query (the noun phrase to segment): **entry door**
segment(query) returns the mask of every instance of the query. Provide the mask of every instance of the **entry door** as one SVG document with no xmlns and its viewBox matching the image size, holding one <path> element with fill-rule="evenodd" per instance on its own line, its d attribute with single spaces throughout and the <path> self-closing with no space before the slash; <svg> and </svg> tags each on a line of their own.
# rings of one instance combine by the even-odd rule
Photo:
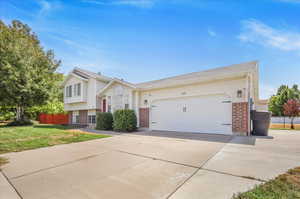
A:
<svg viewBox="0 0 300 199">
<path fill-rule="evenodd" d="M 217 95 L 212 96 L 207 96 L 189 97 L 172 99 L 156 101 L 156 102 L 152 104 L 151 111 L 151 128 L 155 130 L 176 131 L 185 132 L 210 133 L 223 134 L 232 134 L 232 117 L 231 102 L 223 96 Z"/>
<path fill-rule="evenodd" d="M 102 102 L 102 112 L 106 112 L 106 99 L 103 99 Z"/>
</svg>

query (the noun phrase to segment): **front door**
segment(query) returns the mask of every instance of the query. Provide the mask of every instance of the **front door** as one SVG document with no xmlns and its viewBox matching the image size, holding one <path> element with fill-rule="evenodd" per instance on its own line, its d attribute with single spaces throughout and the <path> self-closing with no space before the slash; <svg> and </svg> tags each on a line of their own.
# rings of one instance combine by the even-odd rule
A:
<svg viewBox="0 0 300 199">
<path fill-rule="evenodd" d="M 102 112 L 106 112 L 106 99 L 103 99 L 102 102 Z"/>
</svg>

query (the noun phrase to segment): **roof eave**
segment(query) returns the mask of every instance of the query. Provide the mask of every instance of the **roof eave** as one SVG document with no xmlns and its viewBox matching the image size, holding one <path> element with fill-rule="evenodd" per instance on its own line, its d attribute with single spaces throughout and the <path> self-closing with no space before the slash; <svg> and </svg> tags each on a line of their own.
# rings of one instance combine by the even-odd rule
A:
<svg viewBox="0 0 300 199">
<path fill-rule="evenodd" d="M 189 82 L 182 82 L 166 85 L 157 86 L 149 87 L 138 87 L 137 90 L 142 91 L 146 91 L 159 89 L 170 88 L 179 86 L 183 86 L 192 84 L 203 83 L 208 83 L 216 81 L 220 81 L 224 80 L 240 78 L 245 78 L 249 72 L 243 72 L 241 73 L 232 75 L 220 76 L 216 76 L 212 78 L 201 80 Z"/>
</svg>

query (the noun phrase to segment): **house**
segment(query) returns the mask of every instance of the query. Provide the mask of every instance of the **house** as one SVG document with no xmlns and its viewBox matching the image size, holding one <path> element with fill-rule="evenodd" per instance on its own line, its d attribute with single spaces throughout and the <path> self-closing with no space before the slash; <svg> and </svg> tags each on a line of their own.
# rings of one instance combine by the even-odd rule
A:
<svg viewBox="0 0 300 199">
<path fill-rule="evenodd" d="M 138 127 L 145 128 L 152 130 L 190 132 L 222 134 L 231 134 L 248 135 L 251 129 L 250 110 L 255 110 L 258 106 L 262 109 L 258 94 L 258 62 L 254 61 L 199 72 L 195 72 L 163 79 L 135 84 L 120 79 L 108 77 L 78 68 L 74 68 L 69 74 L 63 83 L 64 91 L 64 101 L 65 109 L 69 114 L 69 123 L 87 125 L 91 127 L 95 126 L 97 112 L 113 112 L 119 109 L 131 109 L 135 110 L 138 120 Z"/>
</svg>

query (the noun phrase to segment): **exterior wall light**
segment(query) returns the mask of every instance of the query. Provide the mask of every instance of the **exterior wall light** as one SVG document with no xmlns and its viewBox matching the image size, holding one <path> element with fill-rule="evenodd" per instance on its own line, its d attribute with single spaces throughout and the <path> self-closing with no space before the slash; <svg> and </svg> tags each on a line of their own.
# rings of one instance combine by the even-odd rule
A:
<svg viewBox="0 0 300 199">
<path fill-rule="evenodd" d="M 237 98 L 242 98 L 243 93 L 242 90 L 238 90 L 237 93 Z"/>
<path fill-rule="evenodd" d="M 148 104 L 148 100 L 146 98 L 144 101 L 144 105 L 147 105 Z"/>
</svg>

